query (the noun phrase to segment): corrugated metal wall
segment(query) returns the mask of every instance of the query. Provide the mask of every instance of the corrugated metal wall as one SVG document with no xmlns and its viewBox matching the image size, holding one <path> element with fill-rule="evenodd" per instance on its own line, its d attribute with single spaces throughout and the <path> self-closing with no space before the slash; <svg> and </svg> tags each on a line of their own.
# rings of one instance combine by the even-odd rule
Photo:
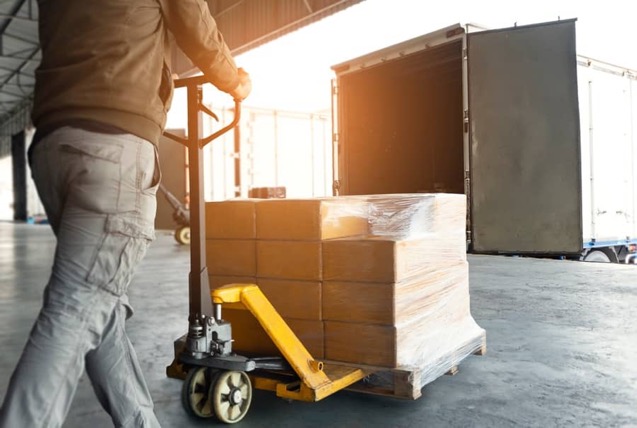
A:
<svg viewBox="0 0 637 428">
<path fill-rule="evenodd" d="M 364 0 L 207 0 L 220 30 L 235 56 L 259 46 L 311 23 L 342 10 Z M 175 73 L 184 74 L 193 71 L 193 67 L 189 60 L 181 53 L 176 53 L 173 58 L 173 69 Z"/>
</svg>

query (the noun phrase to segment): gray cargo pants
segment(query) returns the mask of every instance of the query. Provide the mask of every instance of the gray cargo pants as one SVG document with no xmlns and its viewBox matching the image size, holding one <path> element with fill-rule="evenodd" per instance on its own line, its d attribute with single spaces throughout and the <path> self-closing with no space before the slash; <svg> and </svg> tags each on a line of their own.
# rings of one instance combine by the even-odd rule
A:
<svg viewBox="0 0 637 428">
<path fill-rule="evenodd" d="M 125 332 L 125 320 L 133 314 L 126 293 L 135 268 L 154 237 L 154 221 L 156 210 L 156 192 L 160 178 L 155 146 L 131 134 L 103 134 L 65 126 L 48 135 L 34 148 L 31 161 L 34 180 L 57 240 L 55 258 L 50 279 L 45 289 L 43 305 L 18 364 L 11 378 L 4 404 L 0 411 L 0 428 L 61 427 L 68 412 L 79 380 L 85 368 L 99 400 L 117 427 L 158 427 L 151 397 L 143 376 L 134 350 Z"/>
</svg>

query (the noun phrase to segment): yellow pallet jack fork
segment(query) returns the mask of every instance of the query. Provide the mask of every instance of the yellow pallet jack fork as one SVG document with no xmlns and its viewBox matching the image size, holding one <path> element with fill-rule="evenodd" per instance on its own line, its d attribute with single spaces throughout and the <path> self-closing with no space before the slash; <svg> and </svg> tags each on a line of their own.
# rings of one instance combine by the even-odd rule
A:
<svg viewBox="0 0 637 428">
<path fill-rule="evenodd" d="M 215 416 L 222 422 L 235 423 L 243 419 L 249 410 L 252 398 L 252 388 L 274 391 L 281 398 L 311 402 L 320 400 L 360 380 L 368 374 L 363 369 L 323 363 L 314 359 L 294 333 L 257 286 L 253 284 L 233 284 L 210 291 L 206 264 L 205 229 L 205 203 L 203 193 L 203 147 L 235 127 L 240 121 L 241 103 L 235 99 L 234 116 L 232 122 L 204 139 L 199 136 L 200 116 L 204 113 L 216 118 L 215 114 L 202 103 L 202 85 L 207 83 L 204 76 L 175 80 L 175 87 L 187 89 L 188 121 L 187 139 L 165 132 L 167 137 L 188 147 L 190 195 L 191 252 L 190 256 L 188 333 L 175 342 L 175 360 L 167 369 L 168 376 L 185 379 L 182 390 L 182 403 L 186 411 L 198 417 L 207 418 Z M 249 357 L 235 354 L 232 349 L 232 326 L 222 318 L 222 305 L 238 305 L 250 311 L 266 332 L 283 356 L 269 356 Z"/>
<path fill-rule="evenodd" d="M 252 284 L 231 284 L 212 291 L 213 303 L 217 304 L 240 303 L 253 314 L 300 379 L 296 382 L 287 383 L 272 381 L 266 378 L 253 377 L 258 389 L 264 389 L 276 391 L 278 397 L 310 402 L 318 401 L 358 381 L 367 375 L 362 369 L 328 364 L 315 360 L 258 287 Z"/>
</svg>

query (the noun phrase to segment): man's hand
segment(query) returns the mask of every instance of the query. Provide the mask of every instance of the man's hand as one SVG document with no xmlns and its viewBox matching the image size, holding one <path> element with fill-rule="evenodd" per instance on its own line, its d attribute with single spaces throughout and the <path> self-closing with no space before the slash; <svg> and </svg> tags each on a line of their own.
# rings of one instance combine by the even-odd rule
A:
<svg viewBox="0 0 637 428">
<path fill-rule="evenodd" d="M 229 93 L 233 98 L 240 101 L 245 99 L 250 93 L 252 89 L 251 79 L 248 73 L 241 68 L 238 69 L 240 82 L 236 88 Z"/>
</svg>

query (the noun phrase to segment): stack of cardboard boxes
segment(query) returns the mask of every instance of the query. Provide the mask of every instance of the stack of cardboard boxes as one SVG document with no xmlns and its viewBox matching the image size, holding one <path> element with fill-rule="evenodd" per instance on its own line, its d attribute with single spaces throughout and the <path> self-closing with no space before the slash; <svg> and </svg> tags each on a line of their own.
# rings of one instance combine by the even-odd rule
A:
<svg viewBox="0 0 637 428">
<path fill-rule="evenodd" d="M 257 284 L 280 314 L 314 357 L 324 358 L 324 338 L 322 316 L 322 244 L 324 240 L 337 237 L 366 234 L 368 229 L 364 203 L 337 198 L 304 200 L 276 199 L 258 200 L 233 200 L 206 203 L 207 263 L 212 289 L 230 283 Z M 222 316 L 233 324 L 234 349 L 245 353 L 274 354 L 279 353 L 251 314 L 239 309 L 225 309 Z"/>
<path fill-rule="evenodd" d="M 450 359 L 460 360 L 480 347 L 484 339 L 484 330 L 477 326 L 470 314 L 465 239 L 465 199 L 463 195 L 413 194 L 304 199 L 234 200 L 207 203 L 207 254 L 211 288 L 230 283 L 256 283 L 315 358 L 384 367 L 426 367 L 449 363 Z M 234 349 L 242 353 L 276 354 L 277 350 L 252 315 L 242 309 L 225 309 L 222 316 L 233 324 Z"/>
</svg>

